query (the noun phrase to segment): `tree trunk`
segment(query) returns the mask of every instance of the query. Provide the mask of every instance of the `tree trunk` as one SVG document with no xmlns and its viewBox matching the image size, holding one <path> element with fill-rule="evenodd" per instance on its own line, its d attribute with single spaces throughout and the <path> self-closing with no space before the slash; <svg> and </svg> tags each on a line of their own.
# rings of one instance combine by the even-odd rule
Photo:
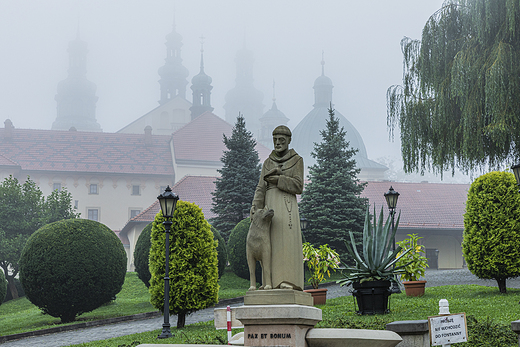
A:
<svg viewBox="0 0 520 347">
<path fill-rule="evenodd" d="M 19 297 L 18 292 L 16 287 L 15 282 L 14 276 L 5 276 L 8 282 L 8 286 L 11 293 L 12 299 L 16 299 Z"/>
<path fill-rule="evenodd" d="M 506 278 L 499 278 L 501 279 L 496 279 L 500 293 L 504 293 L 505 294 L 507 293 L 506 286 Z"/>
<path fill-rule="evenodd" d="M 185 324 L 185 321 L 186 315 L 183 311 L 182 313 L 179 313 L 177 319 L 177 329 L 184 328 Z"/>
</svg>

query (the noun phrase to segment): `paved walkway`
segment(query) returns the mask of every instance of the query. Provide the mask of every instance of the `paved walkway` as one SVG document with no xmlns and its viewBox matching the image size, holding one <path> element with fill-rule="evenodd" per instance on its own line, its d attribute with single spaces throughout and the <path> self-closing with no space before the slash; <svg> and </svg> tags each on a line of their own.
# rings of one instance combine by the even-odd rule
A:
<svg viewBox="0 0 520 347">
<path fill-rule="evenodd" d="M 103 340 L 115 337 L 153 330 L 162 328 L 163 317 L 113 324 L 99 327 L 89 328 L 43 336 L 27 338 L 22 340 L 7 342 L 0 345 L 2 347 L 25 347 L 29 346 L 48 347 L 53 347 L 66 346 L 98 340 Z M 480 280 L 473 275 L 466 269 L 458 270 L 428 270 L 425 277 L 428 287 L 446 285 L 469 284 L 476 284 L 488 286 L 496 286 L 496 281 L 490 280 Z M 213 318 L 213 308 L 209 308 L 204 310 L 198 311 L 186 317 L 186 324 L 212 320 Z M 335 284 L 328 287 L 327 298 L 333 298 L 349 295 L 348 288 L 339 286 Z M 520 279 L 512 279 L 507 281 L 507 288 L 520 288 Z M 172 316 L 169 321 L 173 328 L 176 326 L 176 316 Z M 231 306 L 237 306 L 241 304 L 235 304 Z"/>
</svg>

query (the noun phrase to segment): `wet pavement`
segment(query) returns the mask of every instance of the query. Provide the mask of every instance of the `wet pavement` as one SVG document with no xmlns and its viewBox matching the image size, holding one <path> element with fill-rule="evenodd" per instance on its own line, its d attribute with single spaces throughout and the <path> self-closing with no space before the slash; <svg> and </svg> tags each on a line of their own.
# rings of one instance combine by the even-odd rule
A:
<svg viewBox="0 0 520 347">
<path fill-rule="evenodd" d="M 153 318 L 112 324 L 108 325 L 52 334 L 48 335 L 33 337 L 20 340 L 7 342 L 0 345 L 2 347 L 25 347 L 29 346 L 48 347 L 53 347 L 66 346 L 98 340 L 103 340 L 115 337 L 154 330 L 162 328 L 163 316 Z M 427 270 L 425 278 L 427 281 L 427 287 L 447 285 L 475 284 L 487 286 L 497 286 L 496 281 L 492 280 L 480 280 L 473 275 L 466 269 L 459 269 L 455 270 Z M 198 311 L 186 317 L 186 324 L 192 324 L 198 322 L 209 321 L 213 319 L 213 307 L 207 309 Z M 349 288 L 334 284 L 328 286 L 327 298 L 334 298 L 342 296 L 350 295 Z M 507 280 L 507 288 L 520 288 L 520 278 Z M 170 317 L 170 323 L 172 327 L 176 326 L 176 316 Z M 240 306 L 244 301 L 230 305 L 233 306 Z"/>
</svg>

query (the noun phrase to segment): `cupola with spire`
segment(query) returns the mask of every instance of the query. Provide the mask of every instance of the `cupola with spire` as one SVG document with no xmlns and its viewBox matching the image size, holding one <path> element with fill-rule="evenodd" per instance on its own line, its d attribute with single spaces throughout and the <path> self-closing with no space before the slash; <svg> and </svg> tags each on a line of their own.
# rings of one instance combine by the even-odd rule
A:
<svg viewBox="0 0 520 347">
<path fill-rule="evenodd" d="M 310 155 L 314 150 L 314 143 L 320 143 L 323 141 L 320 131 L 325 129 L 327 120 L 329 116 L 328 108 L 333 107 L 332 100 L 332 93 L 333 85 L 331 79 L 324 74 L 324 65 L 323 52 L 321 64 L 322 68 L 321 75 L 315 80 L 314 84 L 315 102 L 313 108 L 293 130 L 292 143 L 294 149 L 303 157 L 306 168 L 316 163 L 316 160 Z M 380 180 L 384 178 L 384 172 L 389 168 L 369 159 L 363 139 L 357 130 L 350 121 L 337 110 L 335 110 L 335 117 L 338 118 L 340 125 L 346 132 L 346 139 L 349 143 L 351 148 L 359 150 L 354 156 L 356 166 L 362 170 L 358 176 L 359 180 Z"/>
<path fill-rule="evenodd" d="M 277 126 L 282 125 L 287 125 L 289 120 L 284 113 L 279 110 L 276 103 L 275 88 L 275 83 L 273 80 L 273 101 L 271 109 L 266 112 L 260 119 L 260 131 L 257 137 L 258 141 L 262 144 L 268 148 L 272 148 L 273 144 L 272 139 L 272 132 Z"/>
<path fill-rule="evenodd" d="M 189 74 L 188 69 L 182 65 L 181 51 L 182 43 L 182 36 L 176 32 L 175 21 L 174 22 L 172 32 L 166 35 L 166 44 L 167 52 L 164 65 L 158 69 L 158 73 L 161 77 L 159 81 L 161 94 L 159 102 L 161 105 L 178 96 L 186 99 L 186 87 L 188 83 L 187 78 Z"/>
<path fill-rule="evenodd" d="M 204 72 L 204 59 L 203 55 L 204 51 L 203 46 L 203 41 L 204 37 L 201 37 L 201 52 L 200 71 L 197 75 L 192 78 L 192 84 L 191 88 L 193 92 L 193 96 L 192 107 L 190 107 L 191 115 L 192 120 L 204 113 L 213 111 L 213 107 L 211 107 L 211 99 L 210 101 L 212 87 L 211 84 L 213 79 Z"/>
<path fill-rule="evenodd" d="M 325 63 L 322 51 L 322 59 L 321 63 L 322 67 L 322 71 L 321 75 L 315 80 L 314 84 L 315 98 L 315 102 L 314 107 L 321 107 L 323 106 L 328 107 L 332 101 L 332 93 L 333 85 L 331 79 L 324 74 L 324 67 Z"/>
<path fill-rule="evenodd" d="M 79 38 L 79 29 L 75 40 L 70 42 L 68 47 L 69 61 L 68 77 L 64 80 L 59 82 L 55 99 L 57 103 L 57 117 L 52 126 L 52 130 L 68 130 L 73 126 L 79 131 L 101 131 L 101 126 L 97 123 L 95 115 L 96 103 L 98 99 L 96 95 L 96 85 L 86 79 L 86 59 L 88 50 L 86 43 Z"/>
</svg>

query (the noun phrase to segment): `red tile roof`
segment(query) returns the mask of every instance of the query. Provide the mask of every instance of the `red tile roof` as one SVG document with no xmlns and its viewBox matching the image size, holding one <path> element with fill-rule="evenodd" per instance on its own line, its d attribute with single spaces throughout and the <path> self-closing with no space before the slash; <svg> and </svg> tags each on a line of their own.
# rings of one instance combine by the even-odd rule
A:
<svg viewBox="0 0 520 347">
<path fill-rule="evenodd" d="M 173 140 L 176 161 L 190 160 L 220 162 L 223 152 L 226 148 L 223 142 L 223 134 L 229 137 L 232 133 L 233 126 L 221 118 L 210 112 L 205 112 L 177 131 L 173 135 Z M 262 161 L 269 156 L 270 150 L 258 143 L 256 148 Z"/>
<path fill-rule="evenodd" d="M 212 202 L 212 197 L 211 192 L 215 191 L 215 185 L 216 177 L 202 176 L 185 176 L 172 187 L 172 191 L 176 193 L 179 196 L 180 200 L 191 202 L 199 206 L 202 210 L 206 219 L 214 218 L 215 214 L 211 212 Z M 137 216 L 131 219 L 131 221 L 138 222 L 152 222 L 160 209 L 158 199 L 153 204 Z"/>
<path fill-rule="evenodd" d="M 388 212 L 387 204 L 383 194 L 388 191 L 391 186 L 400 194 L 398 200 L 396 209 L 397 215 L 401 212 L 401 217 L 399 227 L 406 228 L 462 229 L 464 228 L 463 217 L 467 196 L 470 185 L 466 184 L 419 183 L 379 182 L 369 182 L 362 195 L 369 198 L 370 203 L 373 209 L 374 202 L 376 207 L 376 212 L 378 214 L 382 205 L 386 216 Z"/>
<path fill-rule="evenodd" d="M 5 161 L 2 157 L 19 164 L 23 170 L 48 171 L 123 173 L 169 175 L 174 175 L 169 143 L 171 136 L 152 135 L 152 143 L 146 147 L 144 134 L 134 134 L 91 132 L 20 129 L 11 129 L 12 139 L 4 139 L 5 128 L 0 128 L 0 164 Z"/>
<path fill-rule="evenodd" d="M 6 157 L 0 153 L 0 166 L 19 166 L 19 165 L 10 159 Z"/>
<path fill-rule="evenodd" d="M 400 194 L 397 205 L 397 213 L 401 212 L 400 227 L 407 228 L 463 229 L 463 217 L 469 184 L 410 183 L 384 182 L 369 182 L 361 196 L 369 198 L 370 206 L 376 205 L 376 212 L 378 214 L 382 205 L 384 209 L 385 217 L 389 214 L 384 194 L 392 186 Z M 186 176 L 171 189 L 179 195 L 181 200 L 191 201 L 201 207 L 207 220 L 215 216 L 210 212 L 212 200 L 211 192 L 215 189 L 215 177 L 199 176 Z M 152 221 L 159 209 L 157 200 L 153 205 L 131 221 Z"/>
</svg>

